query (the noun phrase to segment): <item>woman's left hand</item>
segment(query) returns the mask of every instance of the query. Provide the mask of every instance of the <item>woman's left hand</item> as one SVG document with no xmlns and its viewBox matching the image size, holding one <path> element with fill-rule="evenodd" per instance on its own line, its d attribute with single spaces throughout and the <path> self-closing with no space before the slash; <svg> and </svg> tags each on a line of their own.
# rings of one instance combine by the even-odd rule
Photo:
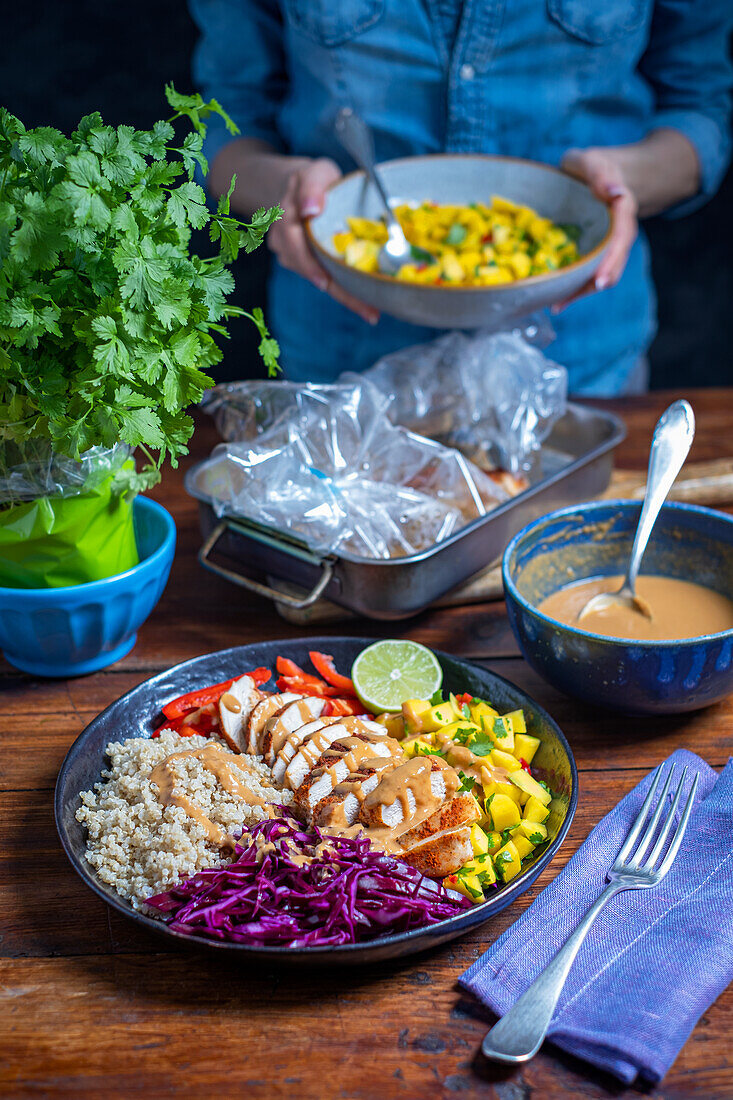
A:
<svg viewBox="0 0 733 1100">
<path fill-rule="evenodd" d="M 571 149 L 562 157 L 561 168 L 587 184 L 596 197 L 611 205 L 612 231 L 608 249 L 594 277 L 569 298 L 554 305 L 551 312 L 558 312 L 574 301 L 590 293 L 614 286 L 621 278 L 632 246 L 638 234 L 637 199 L 627 182 L 619 160 L 614 156 L 615 150 L 594 147 L 586 149 Z"/>
</svg>

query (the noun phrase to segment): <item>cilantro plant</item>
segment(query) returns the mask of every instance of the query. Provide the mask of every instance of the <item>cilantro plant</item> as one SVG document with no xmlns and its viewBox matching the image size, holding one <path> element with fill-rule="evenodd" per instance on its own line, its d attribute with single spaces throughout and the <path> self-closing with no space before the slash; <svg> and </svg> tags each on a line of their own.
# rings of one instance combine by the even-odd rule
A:
<svg viewBox="0 0 733 1100">
<path fill-rule="evenodd" d="M 253 251 L 282 211 L 259 209 L 247 223 L 229 213 L 234 182 L 213 213 L 207 206 L 204 192 L 194 179 L 196 166 L 208 171 L 202 148 L 208 116 L 219 113 L 233 135 L 239 131 L 215 100 L 205 103 L 200 95 L 182 96 L 170 84 L 165 91 L 173 116 L 145 131 L 105 125 L 97 112 L 83 118 L 70 138 L 50 127 L 27 128 L 4 108 L 0 113 L 0 462 L 23 461 L 27 444 L 45 440 L 53 451 L 76 458 L 92 447 L 122 442 L 141 449 L 148 461 L 142 473 L 127 472 L 127 484 L 137 490 L 153 484 L 166 457 L 175 466 L 194 428 L 184 410 L 213 383 L 206 371 L 222 357 L 215 338 L 227 336 L 227 321 L 236 316 L 246 316 L 259 328 L 260 352 L 271 376 L 277 372 L 278 345 L 270 336 L 260 308 L 248 312 L 227 302 L 235 284 L 228 268 L 240 250 Z M 191 250 L 192 231 L 206 228 L 218 251 L 212 258 L 201 258 Z M 173 123 L 186 119 L 190 129 L 181 140 Z"/>
</svg>

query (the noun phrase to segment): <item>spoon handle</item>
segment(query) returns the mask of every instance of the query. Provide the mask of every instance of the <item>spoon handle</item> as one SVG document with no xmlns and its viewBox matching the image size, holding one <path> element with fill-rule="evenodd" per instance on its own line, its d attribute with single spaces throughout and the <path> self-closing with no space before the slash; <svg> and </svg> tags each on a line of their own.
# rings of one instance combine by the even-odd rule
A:
<svg viewBox="0 0 733 1100">
<path fill-rule="evenodd" d="M 673 403 L 661 416 L 656 426 L 650 452 L 646 490 L 632 549 L 626 581 L 626 585 L 635 593 L 635 585 L 642 559 L 655 522 L 673 483 L 683 464 L 691 446 L 694 435 L 695 425 L 693 410 L 687 401 L 680 400 Z"/>
<path fill-rule="evenodd" d="M 371 131 L 361 117 L 349 107 L 344 107 L 338 113 L 335 124 L 336 132 L 343 146 L 364 171 L 376 189 L 384 206 L 388 226 L 398 225 L 389 203 L 387 195 L 375 168 L 374 146 Z"/>
</svg>

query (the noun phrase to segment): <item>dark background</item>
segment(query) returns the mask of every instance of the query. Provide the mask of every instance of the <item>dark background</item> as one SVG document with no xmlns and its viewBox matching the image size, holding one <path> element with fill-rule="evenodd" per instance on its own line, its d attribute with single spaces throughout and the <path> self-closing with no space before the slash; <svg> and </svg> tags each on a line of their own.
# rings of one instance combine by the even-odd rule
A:
<svg viewBox="0 0 733 1100">
<path fill-rule="evenodd" d="M 39 0 L 16 3 L 5 9 L 0 42 L 0 101 L 30 127 L 45 123 L 69 132 L 82 115 L 98 109 L 109 124 L 129 123 L 143 129 L 167 114 L 162 85 L 171 79 L 180 91 L 192 91 L 190 61 L 197 34 L 184 0 L 128 0 L 123 4 L 86 0 Z M 717 197 L 697 213 L 679 220 L 652 219 L 645 224 L 651 241 L 654 275 L 659 297 L 659 334 L 650 352 L 653 388 L 733 384 L 733 171 L 729 173 Z M 261 373 L 254 334 L 245 321 L 232 325 L 232 335 L 217 373 L 222 379 Z M 267 257 L 265 248 L 239 262 L 235 270 L 238 301 L 247 306 L 264 303 Z"/>
</svg>

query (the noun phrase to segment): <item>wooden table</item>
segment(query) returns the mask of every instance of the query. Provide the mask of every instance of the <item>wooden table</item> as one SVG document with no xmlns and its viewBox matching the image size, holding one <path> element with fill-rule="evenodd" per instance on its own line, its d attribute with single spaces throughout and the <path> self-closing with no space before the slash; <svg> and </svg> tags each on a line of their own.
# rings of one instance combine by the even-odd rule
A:
<svg viewBox="0 0 733 1100">
<path fill-rule="evenodd" d="M 267 604 L 201 570 L 194 559 L 199 540 L 195 504 L 184 496 L 181 471 L 168 471 L 155 495 L 172 511 L 179 528 L 179 545 L 168 589 L 126 660 L 94 676 L 63 682 L 33 680 L 0 663 L 1 808 L 0 812 L 2 1020 L 0 1095 L 90 1097 L 138 1096 L 342 1098 L 493 1097 L 502 1100 L 620 1096 L 619 1085 L 547 1046 L 527 1067 L 512 1073 L 484 1064 L 477 1052 L 486 1025 L 471 1014 L 455 980 L 556 874 L 602 816 L 651 768 L 678 746 L 690 747 L 718 768 L 729 756 L 733 726 L 733 699 L 695 715 L 639 722 L 595 711 L 563 697 L 541 681 L 520 659 L 501 604 L 429 612 L 389 630 L 485 663 L 527 690 L 554 715 L 573 745 L 580 773 L 580 804 L 568 838 L 551 867 L 518 902 L 478 931 L 425 956 L 359 969 L 314 973 L 262 968 L 202 954 L 182 954 L 113 913 L 82 884 L 64 858 L 53 824 L 52 793 L 59 766 L 72 740 L 101 709 L 149 675 L 187 658 L 231 645 L 296 635 Z M 655 1097 L 733 1097 L 733 991 L 728 991 L 705 1015 Z M 723 458 L 733 450 L 733 391 L 701 391 L 691 397 L 699 421 L 693 459 Z M 619 466 L 644 467 L 652 425 L 673 394 L 659 394 L 607 404 L 625 417 L 630 435 L 618 454 Z M 192 459 L 206 454 L 215 439 L 209 424 L 202 424 L 192 448 Z M 351 631 L 380 637 L 385 630 L 379 624 L 358 622 Z"/>
</svg>

